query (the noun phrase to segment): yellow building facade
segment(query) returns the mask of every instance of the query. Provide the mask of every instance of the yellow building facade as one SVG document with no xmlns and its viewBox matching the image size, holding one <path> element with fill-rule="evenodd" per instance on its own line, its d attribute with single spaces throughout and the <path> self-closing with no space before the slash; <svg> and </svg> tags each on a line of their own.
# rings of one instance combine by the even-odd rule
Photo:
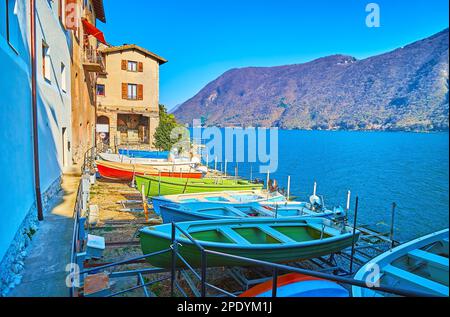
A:
<svg viewBox="0 0 450 317">
<path fill-rule="evenodd" d="M 96 89 L 97 111 L 97 143 L 113 148 L 129 146 L 138 146 L 149 149 L 153 148 L 154 136 L 155 131 L 159 124 L 159 66 L 167 62 L 165 59 L 137 45 L 125 45 L 114 47 L 105 47 L 101 49 L 105 66 L 105 71 L 99 75 Z"/>
</svg>

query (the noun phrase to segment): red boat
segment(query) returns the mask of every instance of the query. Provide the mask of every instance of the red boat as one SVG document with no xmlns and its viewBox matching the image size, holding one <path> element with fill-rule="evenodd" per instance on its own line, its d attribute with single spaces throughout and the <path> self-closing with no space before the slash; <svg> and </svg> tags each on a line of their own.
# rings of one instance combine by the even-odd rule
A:
<svg viewBox="0 0 450 317">
<path fill-rule="evenodd" d="M 133 175 L 141 175 L 169 177 L 180 178 L 193 178 L 198 179 L 202 177 L 203 173 L 195 170 L 189 166 L 177 166 L 175 169 L 172 165 L 153 167 L 155 166 L 147 165 L 129 164 L 117 163 L 102 161 L 96 161 L 98 171 L 103 178 L 124 181 L 130 181 L 133 179 Z"/>
</svg>

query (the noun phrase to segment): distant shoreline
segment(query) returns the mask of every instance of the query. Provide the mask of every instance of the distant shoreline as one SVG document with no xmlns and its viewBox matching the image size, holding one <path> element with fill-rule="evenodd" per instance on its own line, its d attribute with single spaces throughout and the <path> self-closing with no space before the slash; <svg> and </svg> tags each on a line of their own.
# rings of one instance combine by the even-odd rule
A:
<svg viewBox="0 0 450 317">
<path fill-rule="evenodd" d="M 223 129 L 227 128 L 246 129 L 252 128 L 256 129 L 259 128 L 265 129 L 276 128 L 280 130 L 287 131 L 294 131 L 317 132 L 367 132 L 374 133 L 378 132 L 395 133 L 404 133 L 425 134 L 449 133 L 449 130 L 407 130 L 391 129 L 393 130 L 377 130 L 373 129 L 373 130 L 356 129 L 352 130 L 348 129 L 347 130 L 343 129 L 304 129 L 296 128 L 288 129 L 274 126 L 272 127 L 259 126 L 255 127 L 230 126 L 210 125 L 212 126 L 202 126 L 202 128 L 218 128 Z M 193 126 L 186 126 L 192 130 Z"/>
</svg>

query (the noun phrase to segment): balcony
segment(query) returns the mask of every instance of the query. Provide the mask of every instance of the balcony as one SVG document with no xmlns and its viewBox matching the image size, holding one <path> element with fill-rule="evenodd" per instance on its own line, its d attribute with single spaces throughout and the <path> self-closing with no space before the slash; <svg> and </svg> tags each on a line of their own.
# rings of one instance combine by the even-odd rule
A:
<svg viewBox="0 0 450 317">
<path fill-rule="evenodd" d="M 101 73 L 105 70 L 103 57 L 96 49 L 88 48 L 84 50 L 83 57 L 83 65 L 84 69 L 88 72 L 95 73 Z"/>
</svg>

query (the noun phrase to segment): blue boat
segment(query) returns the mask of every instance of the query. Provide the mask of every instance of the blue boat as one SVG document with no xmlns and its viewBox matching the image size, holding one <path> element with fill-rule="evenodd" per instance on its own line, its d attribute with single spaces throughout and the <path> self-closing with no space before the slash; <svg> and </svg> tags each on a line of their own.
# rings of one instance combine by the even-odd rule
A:
<svg viewBox="0 0 450 317">
<path fill-rule="evenodd" d="M 239 190 L 235 191 L 209 192 L 185 194 L 171 195 L 154 197 L 152 198 L 153 208 L 156 214 L 161 215 L 160 206 L 164 204 L 178 204 L 183 205 L 189 203 L 205 203 L 205 205 L 209 203 L 214 203 L 218 205 L 223 204 L 249 203 L 254 202 L 261 202 L 265 201 L 270 202 L 287 202 L 286 198 L 278 192 L 269 193 L 264 190 Z"/>
<path fill-rule="evenodd" d="M 170 156 L 169 155 L 170 152 L 166 151 L 145 151 L 137 150 L 119 149 L 119 154 L 121 155 L 125 155 L 132 158 L 142 158 L 161 159 L 166 159 Z"/>
<path fill-rule="evenodd" d="M 164 224 L 165 223 L 205 220 L 233 219 L 246 218 L 278 218 L 301 217 L 337 217 L 346 215 L 342 209 L 312 211 L 306 203 L 298 203 L 286 202 L 284 203 L 258 202 L 231 204 L 197 202 L 195 203 L 173 204 L 163 204 L 159 206 Z"/>
<path fill-rule="evenodd" d="M 449 228 L 417 239 L 401 245 L 375 258 L 361 268 L 355 275 L 356 280 L 364 281 L 370 286 L 387 286 L 426 293 L 432 296 L 449 296 Z M 390 294 L 382 293 L 369 288 L 353 287 L 353 297 L 379 297 L 390 296 Z"/>
</svg>

